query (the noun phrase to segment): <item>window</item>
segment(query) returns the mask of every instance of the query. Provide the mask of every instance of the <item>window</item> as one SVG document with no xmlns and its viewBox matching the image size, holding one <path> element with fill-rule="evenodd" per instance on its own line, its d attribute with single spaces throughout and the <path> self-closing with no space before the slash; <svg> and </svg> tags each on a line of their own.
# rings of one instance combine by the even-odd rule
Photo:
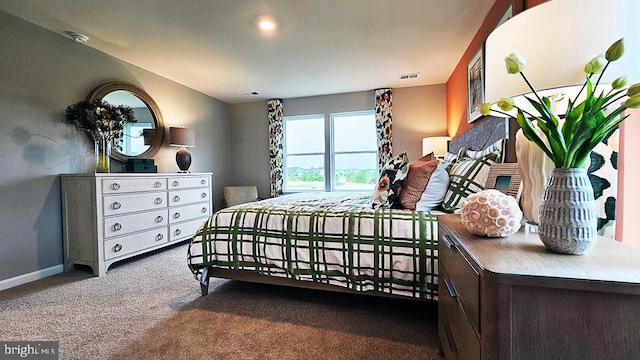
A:
<svg viewBox="0 0 640 360">
<path fill-rule="evenodd" d="M 327 120 L 323 114 L 284 117 L 285 145 L 285 171 L 284 192 L 307 191 L 311 190 L 324 191 L 360 190 L 367 191 L 371 190 L 377 181 L 377 141 L 374 111 L 360 111 L 362 112 L 332 113 Z"/>
<path fill-rule="evenodd" d="M 307 116 L 284 117 L 285 145 L 285 169 L 284 192 L 311 190 L 325 190 L 325 156 L 324 115 L 311 115 Z"/>
<path fill-rule="evenodd" d="M 333 179 L 332 190 L 372 190 L 378 176 L 377 169 L 377 146 L 376 125 L 373 111 L 331 114 L 331 125 L 333 136 L 333 142 L 332 165 L 333 173 L 331 177 Z"/>
</svg>

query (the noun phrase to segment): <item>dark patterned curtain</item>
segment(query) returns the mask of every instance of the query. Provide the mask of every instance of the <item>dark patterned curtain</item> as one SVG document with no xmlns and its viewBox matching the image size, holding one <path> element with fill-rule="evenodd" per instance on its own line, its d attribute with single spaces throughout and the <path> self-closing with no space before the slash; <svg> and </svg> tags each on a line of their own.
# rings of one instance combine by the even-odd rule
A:
<svg viewBox="0 0 640 360">
<path fill-rule="evenodd" d="M 269 143 L 270 165 L 270 197 L 276 197 L 282 195 L 283 191 L 283 144 L 284 140 L 283 125 L 283 105 L 281 99 L 272 99 L 267 101 L 269 128 Z"/>
<path fill-rule="evenodd" d="M 375 112 L 378 141 L 378 172 L 382 171 L 385 164 L 392 158 L 392 90 L 387 88 L 388 89 L 379 89 L 375 90 Z"/>
</svg>

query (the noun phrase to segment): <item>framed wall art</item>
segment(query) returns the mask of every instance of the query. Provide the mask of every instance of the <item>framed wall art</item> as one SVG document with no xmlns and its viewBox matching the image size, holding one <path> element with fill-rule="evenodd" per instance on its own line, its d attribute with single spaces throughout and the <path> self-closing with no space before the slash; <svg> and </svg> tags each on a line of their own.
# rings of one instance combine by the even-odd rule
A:
<svg viewBox="0 0 640 360">
<path fill-rule="evenodd" d="M 484 102 L 485 93 L 484 78 L 484 45 L 473 57 L 467 67 L 468 93 L 468 123 L 470 123 L 481 117 L 480 112 L 476 109 L 476 105 Z"/>
</svg>

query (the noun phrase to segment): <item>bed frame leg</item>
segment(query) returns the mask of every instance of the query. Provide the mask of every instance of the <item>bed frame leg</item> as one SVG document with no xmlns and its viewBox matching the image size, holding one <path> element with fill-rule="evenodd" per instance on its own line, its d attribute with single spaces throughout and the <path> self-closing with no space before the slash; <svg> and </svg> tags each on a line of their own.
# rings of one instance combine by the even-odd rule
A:
<svg viewBox="0 0 640 360">
<path fill-rule="evenodd" d="M 209 267 L 205 267 L 207 268 L 204 268 L 200 276 L 200 280 L 199 280 L 201 288 L 201 295 L 204 296 L 208 295 L 209 285 L 209 281 L 210 279 L 208 274 L 209 272 Z"/>
</svg>

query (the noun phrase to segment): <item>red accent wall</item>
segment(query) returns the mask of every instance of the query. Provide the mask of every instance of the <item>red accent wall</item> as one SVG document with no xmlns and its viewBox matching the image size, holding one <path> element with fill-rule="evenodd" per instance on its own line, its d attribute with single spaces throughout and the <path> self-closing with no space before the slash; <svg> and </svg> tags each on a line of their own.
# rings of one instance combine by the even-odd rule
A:
<svg viewBox="0 0 640 360">
<path fill-rule="evenodd" d="M 485 20 L 466 50 L 446 84 L 446 107 L 447 129 L 448 134 L 453 137 L 468 130 L 481 120 L 479 120 L 471 124 L 468 123 L 467 94 L 467 66 L 471 59 L 477 52 L 509 6 L 513 3 L 513 10 L 514 16 L 524 10 L 548 1 L 549 0 L 496 0 Z"/>
</svg>

